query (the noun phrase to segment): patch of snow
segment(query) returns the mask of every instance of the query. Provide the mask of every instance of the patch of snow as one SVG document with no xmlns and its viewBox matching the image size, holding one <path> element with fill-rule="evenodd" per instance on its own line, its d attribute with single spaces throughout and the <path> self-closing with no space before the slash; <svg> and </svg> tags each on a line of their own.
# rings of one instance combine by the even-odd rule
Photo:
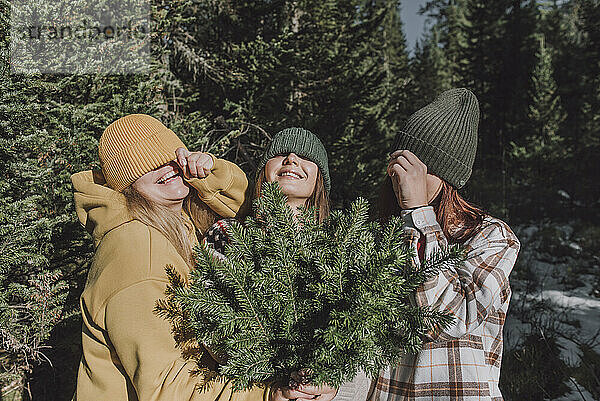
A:
<svg viewBox="0 0 600 401">
<path fill-rule="evenodd" d="M 520 238 L 521 242 L 526 242 L 535 234 L 539 231 L 539 226 L 531 225 L 533 226 L 529 226 L 521 228 L 517 230 L 518 236 Z"/>
<path fill-rule="evenodd" d="M 571 198 L 571 196 L 565 191 L 561 189 L 557 191 L 558 194 L 565 199 L 570 200 Z"/>
<path fill-rule="evenodd" d="M 564 238 L 569 238 L 572 234 L 574 232 L 574 228 L 572 225 L 568 224 L 563 224 L 561 225 L 557 225 L 555 226 L 558 230 L 559 231 L 564 234 Z"/>
<path fill-rule="evenodd" d="M 511 307 L 508 314 L 505 326 L 505 349 L 509 350 L 519 346 L 525 335 L 532 333 L 532 325 L 558 334 L 561 359 L 571 366 L 576 366 L 581 363 L 581 353 L 579 345 L 587 344 L 600 353 L 600 299 L 591 296 L 598 274 L 593 272 L 594 260 L 599 258 L 594 255 L 586 255 L 584 249 L 572 239 L 574 228 L 571 224 L 553 225 L 560 243 L 575 251 L 572 255 L 559 258 L 547 253 L 543 244 L 537 241 L 536 234 L 546 224 L 537 226 L 531 225 L 515 227 L 522 244 L 521 252 L 514 270 L 510 278 L 512 292 Z M 562 401 L 579 400 L 594 400 L 592 395 L 572 378 L 566 383 L 571 390 L 569 394 L 557 399 Z M 570 199 L 565 191 L 561 196 Z"/>
</svg>

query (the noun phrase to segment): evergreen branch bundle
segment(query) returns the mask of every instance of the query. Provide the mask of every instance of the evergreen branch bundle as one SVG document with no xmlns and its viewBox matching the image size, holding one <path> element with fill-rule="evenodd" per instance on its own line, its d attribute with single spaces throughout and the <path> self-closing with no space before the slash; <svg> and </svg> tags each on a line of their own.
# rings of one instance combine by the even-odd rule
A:
<svg viewBox="0 0 600 401">
<path fill-rule="evenodd" d="M 302 370 L 310 372 L 310 381 L 317 384 L 327 383 L 336 386 L 353 378 L 360 369 L 374 377 L 384 367 L 398 361 L 402 354 L 420 350 L 423 335 L 429 330 L 449 323 L 449 316 L 412 306 L 409 295 L 427 278 L 425 273 L 444 263 L 460 263 L 459 253 L 454 249 L 418 271 L 410 262 L 411 254 L 403 235 L 401 218 L 394 217 L 384 226 L 368 221 L 368 201 L 358 198 L 347 212 L 336 211 L 323 223 L 318 222 L 313 209 L 307 207 L 296 220 L 276 182 L 264 186 L 262 195 L 255 204 L 255 217 L 248 217 L 244 225 L 234 222 L 230 228 L 230 242 L 226 247 L 225 258 L 217 258 L 209 245 L 203 244 L 197 249 L 197 263 L 188 285 L 171 270 L 171 284 L 167 291 L 168 299 L 157 306 L 160 312 L 172 321 L 176 338 L 183 348 L 190 337 L 207 346 L 219 362 L 218 373 L 220 377 L 233 380 L 234 388 L 241 390 L 257 383 L 273 381 L 288 384 L 291 372 Z M 190 355 L 200 363 L 201 347 Z"/>
</svg>

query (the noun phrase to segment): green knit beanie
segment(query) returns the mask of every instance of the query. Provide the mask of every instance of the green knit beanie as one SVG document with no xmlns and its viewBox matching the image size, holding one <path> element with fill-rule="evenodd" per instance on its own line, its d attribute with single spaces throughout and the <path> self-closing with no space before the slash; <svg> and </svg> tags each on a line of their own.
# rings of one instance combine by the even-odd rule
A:
<svg viewBox="0 0 600 401">
<path fill-rule="evenodd" d="M 331 184 L 328 165 L 328 160 L 327 153 L 322 143 L 316 135 L 306 129 L 295 127 L 287 128 L 277 133 L 273 138 L 266 150 L 257 171 L 260 172 L 268 160 L 277 155 L 282 154 L 294 153 L 315 163 L 323 174 L 325 189 L 330 194 Z"/>
<path fill-rule="evenodd" d="M 471 175 L 477 147 L 477 136 L 479 117 L 479 107 L 477 98 L 472 92 L 464 88 L 458 88 L 446 91 L 441 94 L 431 103 L 411 115 L 404 127 L 396 136 L 392 152 L 401 149 L 410 150 L 423 162 L 427 165 L 429 173 L 435 174 L 458 189 L 464 186 Z"/>
</svg>

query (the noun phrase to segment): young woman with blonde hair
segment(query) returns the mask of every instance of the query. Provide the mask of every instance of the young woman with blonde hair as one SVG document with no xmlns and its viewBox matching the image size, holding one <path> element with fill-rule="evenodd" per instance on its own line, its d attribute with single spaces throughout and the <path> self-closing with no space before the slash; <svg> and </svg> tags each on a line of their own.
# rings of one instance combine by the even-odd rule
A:
<svg viewBox="0 0 600 401">
<path fill-rule="evenodd" d="M 229 383 L 218 383 L 202 393 L 196 387 L 199 379 L 190 373 L 196 365 L 182 358 L 173 338 L 169 322 L 154 314 L 155 302 L 163 297 L 168 281 L 165 271 L 167 265 L 173 266 L 183 277 L 187 277 L 193 265 L 192 249 L 207 228 L 218 218 L 235 216 L 244 200 L 247 183 L 244 173 L 234 164 L 205 153 L 190 153 L 175 133 L 151 116 L 136 114 L 122 117 L 108 126 L 99 140 L 100 171 L 83 171 L 72 176 L 76 212 L 82 224 L 93 235 L 95 254 L 80 302 L 83 321 L 82 336 L 83 352 L 78 374 L 76 399 L 82 401 L 100 400 L 159 401 L 188 400 L 210 401 L 218 400 L 253 401 L 267 400 L 269 388 L 257 388 L 241 393 L 233 393 Z M 216 363 L 207 357 L 206 364 Z"/>
</svg>

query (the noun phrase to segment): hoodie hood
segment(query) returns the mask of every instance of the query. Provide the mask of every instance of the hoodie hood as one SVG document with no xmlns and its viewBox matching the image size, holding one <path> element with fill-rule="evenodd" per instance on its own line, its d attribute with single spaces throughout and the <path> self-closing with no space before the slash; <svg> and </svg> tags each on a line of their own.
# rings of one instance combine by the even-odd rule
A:
<svg viewBox="0 0 600 401">
<path fill-rule="evenodd" d="M 80 222 L 92 236 L 94 240 L 94 245 L 96 248 L 104 236 L 113 229 L 133 219 L 127 211 L 125 198 L 121 193 L 114 190 L 107 186 L 105 178 L 100 170 L 87 170 L 72 175 L 71 179 L 74 191 L 74 197 L 75 209 Z"/>
</svg>

